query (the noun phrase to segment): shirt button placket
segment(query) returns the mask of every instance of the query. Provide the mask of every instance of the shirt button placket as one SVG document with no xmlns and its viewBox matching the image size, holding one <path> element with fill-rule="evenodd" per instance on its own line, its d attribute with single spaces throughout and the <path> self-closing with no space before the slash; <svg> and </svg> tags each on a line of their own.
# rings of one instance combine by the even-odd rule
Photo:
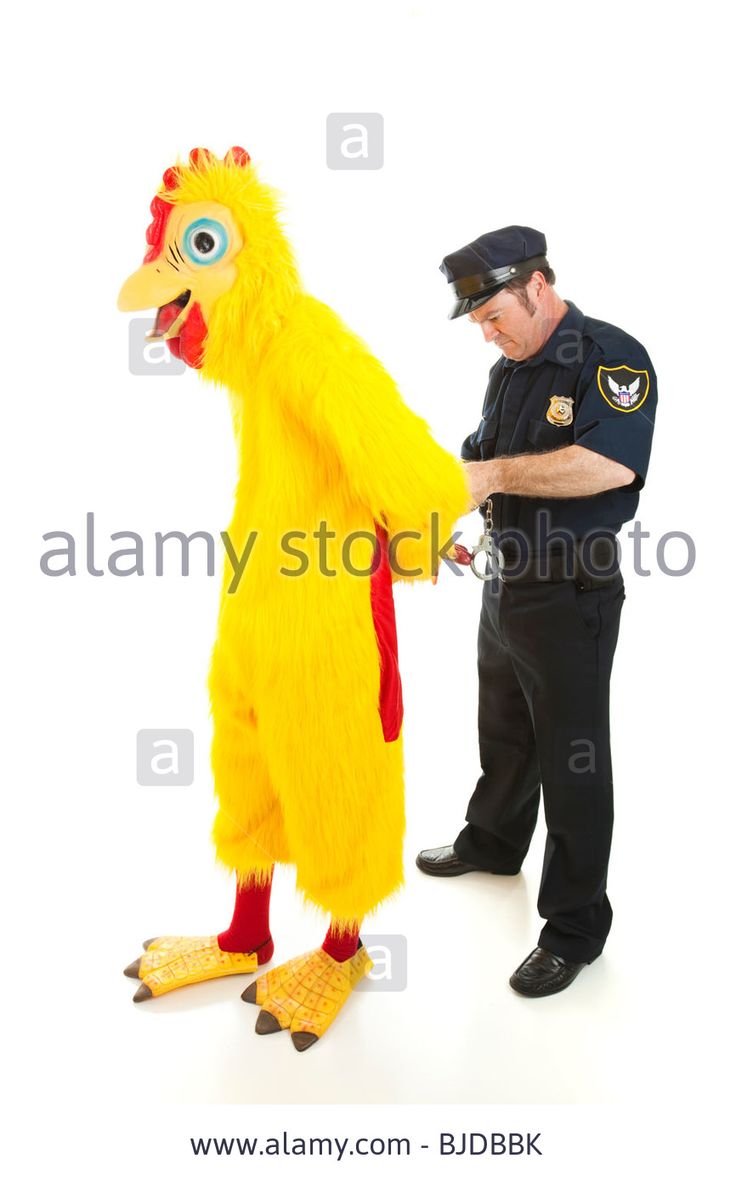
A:
<svg viewBox="0 0 736 1181">
<path fill-rule="evenodd" d="M 495 454 L 498 457 L 508 456 L 521 402 L 521 392 L 511 388 L 515 369 L 509 368 L 508 374 L 505 379 L 504 383 Z M 500 495 L 494 502 L 494 530 L 500 533 L 505 526 L 504 496 Z M 519 386 L 517 381 L 514 385 Z"/>
</svg>

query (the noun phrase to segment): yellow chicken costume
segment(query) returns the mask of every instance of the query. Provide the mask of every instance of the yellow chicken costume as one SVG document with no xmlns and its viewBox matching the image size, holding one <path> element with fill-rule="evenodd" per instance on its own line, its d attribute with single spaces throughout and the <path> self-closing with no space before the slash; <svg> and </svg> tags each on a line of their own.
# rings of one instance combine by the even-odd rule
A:
<svg viewBox="0 0 736 1181">
<path fill-rule="evenodd" d="M 209 678 L 213 723 L 212 765 L 218 806 L 213 832 L 218 857 L 238 878 L 232 927 L 218 936 L 158 938 L 144 944 L 145 954 L 125 971 L 140 980 L 139 1001 L 191 982 L 254 971 L 274 954 L 267 915 L 274 862 L 295 864 L 297 889 L 332 919 L 324 945 L 264 974 L 242 995 L 262 1007 L 256 1027 L 259 1033 L 289 1028 L 296 1049 L 305 1049 L 321 1036 L 371 963 L 359 938 L 360 921 L 402 885 L 403 796 L 402 705 L 392 593 L 393 581 L 436 577 L 440 556 L 454 557 L 450 542 L 454 522 L 473 507 L 461 463 L 437 445 L 424 421 L 407 408 L 389 374 L 332 310 L 304 292 L 278 217 L 278 203 L 242 148 L 232 148 L 222 161 L 202 148 L 168 172 L 154 201 L 145 262 L 125 283 L 118 298 L 121 311 L 158 308 L 152 337 L 166 339 L 176 355 L 228 390 L 239 452 L 239 476 L 226 546 L 232 561 L 226 568 Z"/>
</svg>

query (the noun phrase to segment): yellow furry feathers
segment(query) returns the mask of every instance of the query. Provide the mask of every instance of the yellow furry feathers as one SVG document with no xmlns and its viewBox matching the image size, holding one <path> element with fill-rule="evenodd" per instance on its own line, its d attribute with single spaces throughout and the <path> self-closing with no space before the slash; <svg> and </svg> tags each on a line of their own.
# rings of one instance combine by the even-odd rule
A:
<svg viewBox="0 0 736 1181">
<path fill-rule="evenodd" d="M 332 572 L 325 571 L 316 537 L 325 528 L 338 555 L 350 535 L 397 537 L 395 578 L 429 579 L 434 546 L 450 537 L 455 521 L 472 508 L 461 463 L 435 442 L 425 421 L 407 407 L 389 373 L 332 310 L 302 290 L 289 244 L 279 223 L 279 202 L 240 148 L 220 160 L 201 150 L 167 172 L 153 211 L 159 234 L 160 269 L 182 267 L 173 283 L 184 282 L 185 267 L 175 254 L 195 231 L 167 207 L 196 206 L 193 216 L 204 226 L 201 249 L 217 249 L 217 209 L 228 211 L 219 221 L 237 226 L 238 249 L 222 256 L 237 272 L 204 309 L 207 330 L 200 373 L 229 390 L 238 450 L 239 474 L 229 537 L 238 554 L 251 534 L 258 537 L 235 594 L 226 571 L 209 680 L 214 728 L 212 760 L 219 811 L 213 828 L 218 857 L 243 880 L 265 873 L 273 860 L 295 864 L 301 894 L 345 925 L 376 908 L 402 881 L 403 761 L 401 737 L 386 742 L 379 711 L 394 620 L 390 586 L 377 607 L 374 580 L 364 568 L 360 575 L 338 562 Z M 284 573 L 284 535 L 293 535 L 311 560 L 302 574 Z M 204 256 L 185 271 L 193 302 L 208 260 Z M 183 230 L 173 245 L 164 238 L 166 217 Z M 377 613 L 385 636 L 379 648 Z"/>
</svg>

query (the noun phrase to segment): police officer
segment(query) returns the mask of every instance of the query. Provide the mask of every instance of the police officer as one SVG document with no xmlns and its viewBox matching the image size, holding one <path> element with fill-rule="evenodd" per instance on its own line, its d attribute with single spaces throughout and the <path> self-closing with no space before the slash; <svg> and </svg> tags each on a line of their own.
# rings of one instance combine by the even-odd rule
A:
<svg viewBox="0 0 736 1181">
<path fill-rule="evenodd" d="M 657 398 L 655 373 L 643 345 L 615 326 L 590 318 L 557 294 L 543 233 L 528 227 L 512 226 L 486 234 L 445 258 L 440 266 L 456 296 L 450 319 L 467 315 L 503 354 L 491 369 L 480 424 L 461 447 L 473 496 L 484 516 L 486 535 L 479 573 L 484 579 L 478 642 L 480 777 L 467 807 L 466 824 L 452 845 L 421 851 L 416 863 L 426 874 L 452 876 L 478 870 L 499 874 L 518 874 L 530 845 L 542 794 L 547 833 L 538 905 L 544 923 L 537 946 L 510 977 L 511 987 L 528 998 L 562 991 L 603 949 L 613 918 L 606 890 L 613 817 L 612 775 L 609 730 L 609 681 L 625 592 L 618 564 L 617 531 L 634 516 L 648 466 Z"/>
</svg>

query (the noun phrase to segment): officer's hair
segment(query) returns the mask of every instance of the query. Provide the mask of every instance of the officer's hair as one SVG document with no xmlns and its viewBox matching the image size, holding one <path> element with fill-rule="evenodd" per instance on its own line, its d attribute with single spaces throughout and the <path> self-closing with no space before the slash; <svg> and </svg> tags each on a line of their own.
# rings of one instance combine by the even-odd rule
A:
<svg viewBox="0 0 736 1181">
<path fill-rule="evenodd" d="M 505 290 L 517 297 L 527 311 L 531 311 L 531 305 L 526 294 L 526 289 L 531 279 L 532 275 L 522 275 L 513 279 L 505 285 Z M 549 286 L 554 286 L 556 279 L 555 272 L 549 264 L 542 264 L 535 270 L 541 273 Z"/>
</svg>

